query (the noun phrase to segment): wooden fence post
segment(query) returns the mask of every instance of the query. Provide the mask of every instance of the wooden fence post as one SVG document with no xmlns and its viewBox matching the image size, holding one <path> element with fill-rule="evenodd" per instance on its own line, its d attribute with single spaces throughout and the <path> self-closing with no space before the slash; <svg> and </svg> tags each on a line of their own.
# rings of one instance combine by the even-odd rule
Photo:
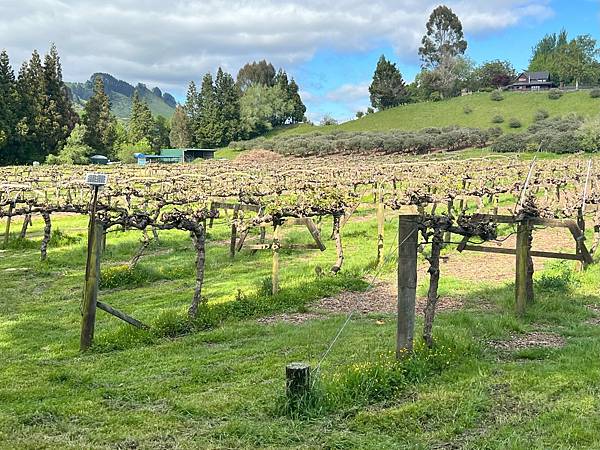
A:
<svg viewBox="0 0 600 450">
<path fill-rule="evenodd" d="M 579 207 L 577 213 L 577 225 L 581 231 L 582 236 L 585 236 L 585 220 L 583 211 L 583 207 Z M 576 240 L 576 254 L 580 256 L 582 255 L 582 246 L 583 240 Z M 587 266 L 587 265 L 582 258 L 580 266 L 580 270 L 584 270 Z"/>
<path fill-rule="evenodd" d="M 523 315 L 527 304 L 531 304 L 534 300 L 533 293 L 533 265 L 531 257 L 531 233 L 532 229 L 528 221 L 526 220 L 518 223 L 517 228 L 516 255 L 515 295 L 517 315 Z"/>
<path fill-rule="evenodd" d="M 104 231 L 103 225 L 91 218 L 88 233 L 88 249 L 86 269 L 84 297 L 82 307 L 82 324 L 80 340 L 80 350 L 85 351 L 90 347 L 93 341 L 98 293 L 98 285 L 100 274 L 100 259 L 102 242 L 102 238 Z"/>
<path fill-rule="evenodd" d="M 453 200 L 454 199 L 450 198 L 447 203 L 447 215 L 451 220 L 453 217 Z M 445 243 L 450 243 L 452 239 L 452 234 L 450 231 L 446 231 L 444 239 Z"/>
<path fill-rule="evenodd" d="M 286 395 L 290 406 L 294 408 L 306 398 L 310 390 L 310 366 L 304 363 L 291 363 L 286 366 Z"/>
<path fill-rule="evenodd" d="M 384 254 L 384 234 L 385 216 L 383 198 L 383 188 L 381 183 L 379 183 L 377 193 L 377 210 L 376 214 L 377 216 L 378 232 L 377 255 L 377 265 L 379 265 L 383 262 Z"/>
<path fill-rule="evenodd" d="M 7 219 L 5 232 L 4 239 L 4 244 L 5 248 L 8 245 L 11 225 L 12 215 L 15 204 L 11 202 L 9 206 L 8 214 Z"/>
<path fill-rule="evenodd" d="M 279 252 L 280 248 L 279 231 L 281 225 L 277 224 L 275 226 L 272 247 L 272 295 L 276 295 L 279 290 Z"/>
<path fill-rule="evenodd" d="M 396 354 L 397 358 L 400 358 L 411 352 L 413 348 L 413 342 L 415 318 L 416 287 L 417 281 L 417 244 L 418 232 L 416 220 L 418 216 L 414 215 L 401 215 L 399 218 L 399 246 L 398 269 L 397 341 Z"/>
<path fill-rule="evenodd" d="M 235 222 L 235 220 L 237 220 L 239 212 L 239 204 L 235 204 L 233 213 L 231 229 L 230 254 L 230 258 L 234 258 L 236 250 L 237 232 L 237 226 Z"/>
</svg>

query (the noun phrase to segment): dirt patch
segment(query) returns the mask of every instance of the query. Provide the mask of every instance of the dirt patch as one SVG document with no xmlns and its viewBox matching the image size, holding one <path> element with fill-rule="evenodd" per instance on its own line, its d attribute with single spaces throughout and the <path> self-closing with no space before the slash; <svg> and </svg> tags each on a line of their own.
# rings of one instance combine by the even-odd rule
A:
<svg viewBox="0 0 600 450">
<path fill-rule="evenodd" d="M 397 310 L 397 288 L 391 283 L 380 282 L 370 289 L 364 292 L 344 292 L 332 297 L 327 297 L 322 299 L 314 305 L 314 309 L 325 311 L 331 313 L 344 313 L 349 312 L 355 309 L 360 313 L 364 314 L 373 313 L 386 313 L 395 314 Z M 449 297 L 440 297 L 437 306 L 437 311 L 453 310 L 464 308 L 464 303 L 461 299 Z M 418 297 L 416 307 L 418 315 L 423 313 L 426 302 L 426 298 L 422 297 Z"/>
<path fill-rule="evenodd" d="M 489 341 L 488 343 L 493 349 L 503 351 L 512 351 L 533 348 L 561 348 L 565 346 L 566 342 L 564 338 L 556 333 L 542 332 L 533 332 L 529 333 L 511 336 L 508 340 L 496 341 Z"/>
<path fill-rule="evenodd" d="M 440 261 L 440 268 L 442 276 L 446 275 L 472 282 L 490 281 L 494 282 L 513 281 L 515 276 L 515 256 L 508 255 L 465 251 L 460 254 L 451 254 Z M 536 230 L 533 234 L 533 250 L 548 251 L 555 251 L 566 250 L 574 253 L 575 241 L 567 229 L 561 228 L 548 228 L 541 230 Z M 504 241 L 492 241 L 482 244 L 485 246 L 503 248 L 516 248 L 516 236 L 512 235 Z M 534 258 L 534 266 L 537 271 L 553 260 L 544 258 Z M 428 266 L 423 264 L 420 268 L 420 277 L 425 276 Z M 453 241 L 458 241 L 459 236 L 453 236 Z"/>
<path fill-rule="evenodd" d="M 234 160 L 237 162 L 251 162 L 266 163 L 279 160 L 284 157 L 277 153 L 271 151 L 265 150 L 251 150 L 240 155 Z"/>
<path fill-rule="evenodd" d="M 315 313 L 308 312 L 306 313 L 278 314 L 279 315 L 270 316 L 257 319 L 257 323 L 268 325 L 281 322 L 293 324 L 301 324 L 307 321 L 322 318 L 323 316 L 319 314 Z"/>
</svg>

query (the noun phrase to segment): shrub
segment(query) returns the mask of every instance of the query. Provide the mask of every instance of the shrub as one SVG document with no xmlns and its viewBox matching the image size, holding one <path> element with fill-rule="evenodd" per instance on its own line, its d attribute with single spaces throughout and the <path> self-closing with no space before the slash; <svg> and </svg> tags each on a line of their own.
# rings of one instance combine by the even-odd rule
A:
<svg viewBox="0 0 600 450">
<path fill-rule="evenodd" d="M 589 119 L 584 122 L 577 132 L 577 139 L 581 150 L 587 152 L 596 152 L 600 151 L 600 118 Z"/>
<path fill-rule="evenodd" d="M 465 105 L 463 108 L 463 112 L 468 115 L 469 113 L 470 115 L 473 111 L 473 110 L 469 105 Z"/>
<path fill-rule="evenodd" d="M 134 268 L 130 268 L 126 263 L 122 265 L 110 266 L 102 268 L 100 280 L 100 287 L 104 289 L 109 288 L 138 286 L 146 282 L 151 281 L 157 278 L 151 270 L 143 266 L 138 264 Z"/>
<path fill-rule="evenodd" d="M 442 99 L 441 93 L 437 91 L 433 91 L 429 96 L 429 100 L 435 102 L 441 101 Z"/>
<path fill-rule="evenodd" d="M 499 124 L 504 122 L 504 117 L 500 115 L 496 115 L 492 117 L 492 123 L 494 123 Z"/>
<path fill-rule="evenodd" d="M 545 109 L 541 109 L 537 111 L 534 116 L 534 121 L 538 121 L 546 119 L 550 116 L 549 115 L 548 111 L 544 110 Z"/>
<path fill-rule="evenodd" d="M 600 89 L 598 88 L 594 88 L 596 89 L 592 89 L 589 94 L 591 98 L 600 98 Z"/>
<path fill-rule="evenodd" d="M 523 127 L 522 126 L 522 124 L 518 119 L 514 118 L 511 118 L 508 123 L 509 127 L 514 129 Z"/>
<path fill-rule="evenodd" d="M 527 133 L 519 133 L 517 134 L 508 134 L 501 136 L 492 144 L 491 149 L 496 152 L 502 152 L 500 153 L 511 152 L 521 152 L 525 150 L 528 142 L 528 137 L 529 137 Z"/>
<path fill-rule="evenodd" d="M 504 100 L 504 98 L 501 91 L 499 90 L 493 90 L 490 95 L 490 99 L 493 101 L 500 101 Z"/>
<path fill-rule="evenodd" d="M 552 100 L 557 100 L 561 98 L 563 94 L 559 89 L 553 88 L 555 89 L 550 89 L 550 91 L 548 93 L 548 98 Z"/>
</svg>

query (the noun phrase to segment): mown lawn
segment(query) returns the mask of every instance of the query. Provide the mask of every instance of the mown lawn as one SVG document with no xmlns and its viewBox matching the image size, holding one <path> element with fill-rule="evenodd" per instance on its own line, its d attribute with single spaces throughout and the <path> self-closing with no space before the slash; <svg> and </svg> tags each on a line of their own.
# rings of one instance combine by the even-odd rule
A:
<svg viewBox="0 0 600 450">
<path fill-rule="evenodd" d="M 363 290 L 372 274 L 376 248 L 376 223 L 372 220 L 354 220 L 343 230 L 347 261 L 338 277 L 318 276 L 317 266 L 326 271 L 336 258 L 331 244 L 325 252 L 285 252 L 282 259 L 281 292 L 275 299 L 264 293 L 270 271 L 270 253 L 240 253 L 233 262 L 228 257 L 228 227 L 219 223 L 210 231 L 205 294 L 210 305 L 237 305 L 220 311 L 229 313 L 190 330 L 184 316 L 192 294 L 194 253 L 186 233 L 164 232 L 133 274 L 102 290 L 100 299 L 151 325 L 152 332 L 138 332 L 99 311 L 95 347 L 88 354 L 78 354 L 79 312 L 84 266 L 85 219 L 65 216 L 53 223 L 58 229 L 46 263 L 39 262 L 36 245 L 12 242 L 0 255 L 0 448 L 307 448 L 600 448 L 600 326 L 590 321 L 594 314 L 586 305 L 599 304 L 600 269 L 593 266 L 581 274 L 569 264 L 556 263 L 535 274 L 537 302 L 521 320 L 514 317 L 512 283 L 469 282 L 443 275 L 439 293 L 461 297 L 464 308 L 439 313 L 435 327 L 437 345 L 431 352 L 418 343 L 415 356 L 399 364 L 394 362 L 395 318 L 387 314 L 355 315 L 322 365 L 311 401 L 301 411 L 288 411 L 284 399 L 284 367 L 291 361 L 306 361 L 314 367 L 347 316 L 333 313 L 299 324 L 257 322 L 258 316 L 305 311 L 312 300 L 346 289 Z M 103 262 L 105 269 L 125 263 L 138 247 L 139 232 L 110 233 Z M 564 346 L 498 350 L 491 344 L 533 331 L 550 333 L 564 341 Z M 390 216 L 386 228 L 386 248 L 393 256 L 396 221 Z M 308 233 L 297 227 L 286 237 L 295 242 L 309 242 Z M 30 241 L 40 240 L 41 219 L 36 219 Z M 381 277 L 393 280 L 394 265 L 388 263 Z M 418 290 L 423 294 L 428 284 L 422 279 Z M 323 236 L 328 237 L 329 222 L 323 223 Z"/>
</svg>

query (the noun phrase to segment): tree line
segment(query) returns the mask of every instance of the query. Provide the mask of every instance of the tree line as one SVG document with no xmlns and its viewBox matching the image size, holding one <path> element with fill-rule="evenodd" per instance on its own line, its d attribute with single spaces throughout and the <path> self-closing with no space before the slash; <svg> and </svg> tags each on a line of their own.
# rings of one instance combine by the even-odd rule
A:
<svg viewBox="0 0 600 450">
<path fill-rule="evenodd" d="M 265 60 L 257 62 L 248 63 L 239 70 L 235 82 L 232 75 L 219 68 L 214 80 L 210 73 L 204 74 L 199 92 L 194 81 L 190 81 L 185 104 L 177 108 L 172 120 L 171 139 L 172 145 L 180 147 L 213 148 L 223 146 L 234 140 L 247 139 L 263 134 L 274 127 L 286 124 L 304 122 L 306 109 L 299 94 L 299 87 L 294 79 L 289 80 L 286 72 L 282 69 L 276 71 L 273 65 Z"/>
<path fill-rule="evenodd" d="M 477 66 L 465 54 L 468 46 L 459 17 L 447 6 L 441 5 L 433 10 L 426 25 L 426 33 L 422 39 L 419 54 L 422 64 L 421 71 L 412 83 L 406 84 L 398 67 L 383 55 L 379 58 L 369 90 L 372 108 L 367 109 L 367 113 L 390 108 L 403 104 L 426 101 L 436 101 L 460 95 L 462 91 L 487 91 L 504 87 L 512 83 L 517 74 L 511 63 L 503 60 L 492 60 Z M 599 51 L 596 41 L 588 33 L 569 40 L 566 30 L 557 33 L 548 34 L 535 45 L 528 69 L 530 71 L 550 71 L 551 80 L 563 85 L 574 85 L 578 88 L 581 83 L 596 85 L 600 82 L 600 62 L 598 62 Z M 362 117 L 366 112 L 358 111 L 357 118 Z"/>
</svg>

